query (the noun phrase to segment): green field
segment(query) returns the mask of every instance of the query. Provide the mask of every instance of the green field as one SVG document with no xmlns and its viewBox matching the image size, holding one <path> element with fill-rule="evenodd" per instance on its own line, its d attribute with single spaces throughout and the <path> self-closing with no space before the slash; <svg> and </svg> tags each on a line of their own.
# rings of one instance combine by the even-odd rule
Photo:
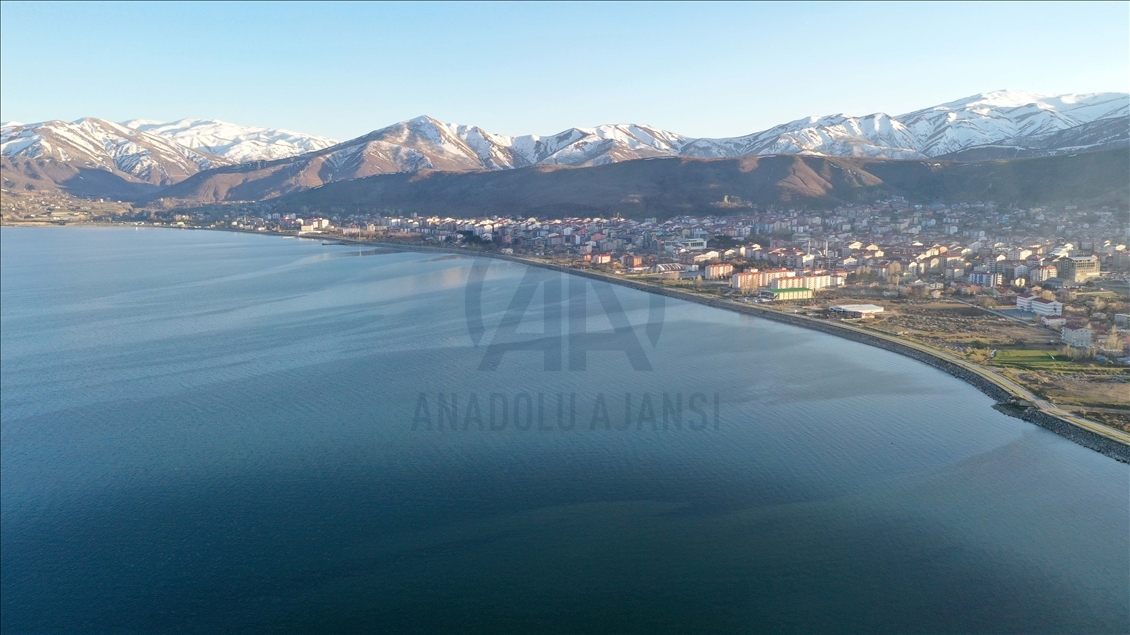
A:
<svg viewBox="0 0 1130 635">
<path fill-rule="evenodd" d="M 1056 354 L 1052 351 L 1036 350 L 1019 350 L 1006 349 L 998 350 L 993 359 L 988 362 L 993 365 L 1010 368 L 1033 370 L 1068 370 L 1079 366 L 1068 358 Z"/>
</svg>

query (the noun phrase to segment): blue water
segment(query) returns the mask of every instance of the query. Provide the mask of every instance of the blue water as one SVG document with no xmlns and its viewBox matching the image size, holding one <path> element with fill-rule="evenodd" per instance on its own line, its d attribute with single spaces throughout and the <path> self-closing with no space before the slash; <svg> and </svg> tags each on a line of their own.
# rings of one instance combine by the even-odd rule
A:
<svg viewBox="0 0 1130 635">
<path fill-rule="evenodd" d="M 946 374 L 901 356 L 819 333 L 668 299 L 655 344 L 645 336 L 650 296 L 620 287 L 614 291 L 652 370 L 636 371 L 623 351 L 590 351 L 584 370 L 570 370 L 566 347 L 561 370 L 548 370 L 541 351 L 506 352 L 497 370 L 479 370 L 486 347 L 527 272 L 520 264 L 490 262 L 480 307 L 487 332 L 477 347 L 468 328 L 467 284 L 474 259 L 453 255 L 389 253 L 276 237 L 199 231 L 5 227 L 0 234 L 0 621 L 4 633 L 305 632 L 639 632 L 1109 633 L 1130 631 L 1130 467 L 991 409 L 991 399 Z M 616 322 L 591 287 L 584 297 L 590 331 L 610 331 Z M 516 331 L 541 332 L 547 285 L 541 284 Z M 440 394 L 459 403 L 457 426 L 437 429 Z M 471 395 L 479 401 L 484 429 L 466 416 Z M 570 430 L 569 408 L 557 419 L 558 394 L 576 404 Z M 680 428 L 672 411 L 677 397 L 684 408 Z M 645 398 L 654 405 L 654 423 L 642 411 Z M 673 408 L 663 430 L 663 395 Z"/>
</svg>

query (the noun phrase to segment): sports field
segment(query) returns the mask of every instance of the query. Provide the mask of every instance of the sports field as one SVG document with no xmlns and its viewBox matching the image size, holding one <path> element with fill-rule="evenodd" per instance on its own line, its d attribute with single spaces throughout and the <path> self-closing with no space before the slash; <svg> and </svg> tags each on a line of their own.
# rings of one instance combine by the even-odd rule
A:
<svg viewBox="0 0 1130 635">
<path fill-rule="evenodd" d="M 1078 366 L 1068 358 L 1057 354 L 1053 351 L 1022 349 L 1003 349 L 997 351 L 996 355 L 990 360 L 990 364 L 1003 367 L 1032 370 L 1068 370 Z"/>
</svg>

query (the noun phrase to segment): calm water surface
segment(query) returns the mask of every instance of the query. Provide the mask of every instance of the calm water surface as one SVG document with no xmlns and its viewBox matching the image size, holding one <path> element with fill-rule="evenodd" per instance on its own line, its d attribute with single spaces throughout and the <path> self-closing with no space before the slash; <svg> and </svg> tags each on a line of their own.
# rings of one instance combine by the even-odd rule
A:
<svg viewBox="0 0 1130 635">
<path fill-rule="evenodd" d="M 827 335 L 668 299 L 656 343 L 644 336 L 649 296 L 621 288 L 614 291 L 653 371 L 634 371 L 623 351 L 590 351 L 584 370 L 546 370 L 540 351 L 507 352 L 496 371 L 478 370 L 488 343 L 527 271 L 521 264 L 491 263 L 480 303 L 486 335 L 476 348 L 468 326 L 465 290 L 474 259 L 438 254 L 383 254 L 303 240 L 213 232 L 75 228 L 4 228 L 0 233 L 0 402 L 3 428 L 0 468 L 0 619 L 4 633 L 305 632 L 669 632 L 1110 633 L 1130 631 L 1130 468 L 995 410 L 988 397 L 944 373 L 904 357 Z M 617 322 L 591 288 L 586 295 L 589 330 L 610 330 Z M 541 332 L 545 293 L 542 284 L 517 332 Z M 458 425 L 437 430 L 440 392 L 459 401 Z M 483 429 L 467 414 L 472 394 L 479 403 Z M 667 430 L 662 425 L 663 395 L 673 405 Z M 682 399 L 683 424 L 675 427 L 675 398 Z"/>
</svg>

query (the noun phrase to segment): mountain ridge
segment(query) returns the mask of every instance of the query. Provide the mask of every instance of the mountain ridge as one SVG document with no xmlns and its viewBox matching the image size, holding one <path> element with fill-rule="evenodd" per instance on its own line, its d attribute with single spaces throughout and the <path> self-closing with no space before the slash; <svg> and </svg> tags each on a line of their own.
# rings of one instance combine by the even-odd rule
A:
<svg viewBox="0 0 1130 635">
<path fill-rule="evenodd" d="M 238 195 L 257 200 L 281 196 L 329 183 L 400 172 L 511 170 L 535 165 L 592 166 L 659 157 L 732 158 L 778 154 L 906 160 L 926 159 L 971 160 L 1048 155 L 1130 147 L 1130 94 L 1114 93 L 1046 95 L 1016 91 L 990 91 L 893 117 L 881 112 L 861 117 L 841 114 L 802 118 L 748 135 L 724 138 L 694 138 L 639 123 L 570 128 L 553 135 L 500 136 L 473 125 L 450 124 L 425 116 L 402 121 L 343 142 L 284 130 L 243 126 L 212 120 L 185 119 L 169 123 L 136 119 L 120 124 L 89 118 L 68 123 L 4 124 L 2 150 L 5 187 L 75 189 L 75 183 L 110 179 L 121 190 L 146 199 L 157 197 L 214 202 Z M 78 173 L 100 168 L 111 173 L 100 179 Z M 67 142 L 83 150 L 62 151 Z"/>
<path fill-rule="evenodd" d="M 757 156 L 723 159 L 676 157 L 629 161 L 586 167 L 539 165 L 507 171 L 427 171 L 379 175 L 302 190 L 262 203 L 272 210 L 304 213 L 308 210 L 412 213 L 447 216 L 620 216 L 636 218 L 727 213 L 726 200 L 758 205 L 784 205 L 823 209 L 849 202 L 865 202 L 880 196 L 901 196 L 918 203 L 994 201 L 1001 205 L 1091 204 L 1130 209 L 1130 185 L 1124 176 L 1130 168 L 1130 153 L 1116 149 L 1082 154 L 972 162 L 957 162 L 790 155 Z"/>
<path fill-rule="evenodd" d="M 206 152 L 236 162 L 279 159 L 325 148 L 340 143 L 332 139 L 276 128 L 244 126 L 217 120 L 187 119 L 171 122 L 162 122 L 140 119 L 126 121 L 121 124 L 129 128 L 165 137 L 186 147 Z"/>
</svg>

